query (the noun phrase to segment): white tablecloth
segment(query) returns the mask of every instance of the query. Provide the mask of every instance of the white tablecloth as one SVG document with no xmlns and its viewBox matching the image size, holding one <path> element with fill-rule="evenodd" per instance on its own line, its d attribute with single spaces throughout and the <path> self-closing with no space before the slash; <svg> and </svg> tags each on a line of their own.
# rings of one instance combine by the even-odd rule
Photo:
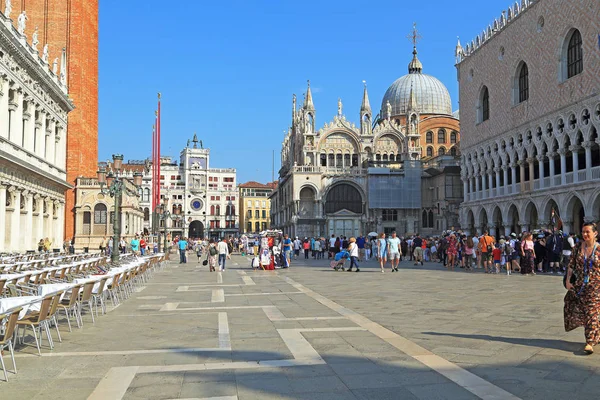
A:
<svg viewBox="0 0 600 400">
<path fill-rule="evenodd" d="M 71 289 L 76 285 L 69 283 L 59 283 L 57 284 L 43 284 L 38 286 L 38 295 L 44 296 L 55 293 L 60 291 L 64 291 L 61 296 L 61 301 L 64 296 L 66 291 Z"/>
<path fill-rule="evenodd" d="M 22 319 L 28 312 L 40 310 L 40 301 L 42 300 L 42 296 L 21 296 L 23 297 L 18 297 L 0 298 L 0 313 L 4 313 L 14 308 L 23 307 L 23 309 L 19 315 L 19 319 Z"/>
</svg>

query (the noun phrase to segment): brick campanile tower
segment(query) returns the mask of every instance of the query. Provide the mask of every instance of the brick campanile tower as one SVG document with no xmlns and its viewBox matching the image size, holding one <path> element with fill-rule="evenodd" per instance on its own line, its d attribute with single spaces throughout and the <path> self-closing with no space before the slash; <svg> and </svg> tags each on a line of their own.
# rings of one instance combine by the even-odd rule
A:
<svg viewBox="0 0 600 400">
<path fill-rule="evenodd" d="M 49 62 L 51 66 L 54 58 L 59 57 L 63 48 L 67 49 L 67 81 L 69 95 L 73 100 L 76 109 L 69 114 L 68 121 L 66 163 L 67 181 L 74 186 L 78 176 L 96 177 L 98 157 L 98 19 L 99 11 L 98 0 L 12 0 L 12 12 L 11 17 L 15 26 L 18 15 L 24 10 L 28 18 L 25 32 L 29 42 L 36 25 L 38 29 L 40 48 L 47 43 L 49 47 Z M 75 191 L 70 189 L 66 192 L 65 219 L 65 238 L 73 238 L 75 226 L 74 214 L 75 198 Z M 6 0 L 0 0 L 3 11 Z"/>
</svg>

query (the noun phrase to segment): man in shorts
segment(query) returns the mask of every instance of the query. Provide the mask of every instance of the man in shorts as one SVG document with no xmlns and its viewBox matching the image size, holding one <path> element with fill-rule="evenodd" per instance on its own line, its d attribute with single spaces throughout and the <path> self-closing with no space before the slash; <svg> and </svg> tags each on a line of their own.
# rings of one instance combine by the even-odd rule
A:
<svg viewBox="0 0 600 400">
<path fill-rule="evenodd" d="M 415 261 L 414 265 L 419 265 L 417 264 L 423 265 L 423 250 L 422 246 L 423 244 L 423 240 L 418 233 L 415 236 L 414 240 L 413 238 L 414 252 L 414 261 Z"/>
<path fill-rule="evenodd" d="M 487 229 L 480 238 L 479 241 L 479 247 L 484 268 L 486 273 L 491 273 L 493 265 L 493 250 L 495 242 L 494 238 L 488 235 Z M 488 265 L 490 269 L 488 272 Z"/>
<path fill-rule="evenodd" d="M 392 272 L 398 271 L 398 265 L 400 260 L 401 254 L 402 256 L 400 245 L 401 241 L 396 235 L 396 231 L 393 231 L 391 238 L 388 239 L 388 246 L 389 250 L 388 252 L 390 261 L 391 259 Z"/>
</svg>

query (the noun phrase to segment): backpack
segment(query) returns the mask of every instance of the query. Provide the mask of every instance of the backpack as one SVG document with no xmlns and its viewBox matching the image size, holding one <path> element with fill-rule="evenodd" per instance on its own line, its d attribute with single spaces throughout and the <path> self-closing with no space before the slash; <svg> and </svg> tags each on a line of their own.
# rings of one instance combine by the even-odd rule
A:
<svg viewBox="0 0 600 400">
<path fill-rule="evenodd" d="M 515 240 L 515 251 L 517 251 L 520 256 L 521 253 L 521 241 L 517 240 Z"/>
<path fill-rule="evenodd" d="M 506 255 L 510 255 L 512 254 L 514 250 L 512 246 L 511 246 L 509 242 L 507 242 L 506 244 L 505 242 L 504 253 Z"/>
<path fill-rule="evenodd" d="M 563 243 L 563 250 L 567 250 L 568 251 L 572 250 L 572 247 L 569 241 L 568 240 L 568 236 L 566 237 L 564 237 L 562 241 Z"/>
<path fill-rule="evenodd" d="M 218 251 L 216 247 L 214 246 L 210 246 L 209 250 L 209 254 L 212 256 L 214 256 L 218 254 Z"/>
</svg>

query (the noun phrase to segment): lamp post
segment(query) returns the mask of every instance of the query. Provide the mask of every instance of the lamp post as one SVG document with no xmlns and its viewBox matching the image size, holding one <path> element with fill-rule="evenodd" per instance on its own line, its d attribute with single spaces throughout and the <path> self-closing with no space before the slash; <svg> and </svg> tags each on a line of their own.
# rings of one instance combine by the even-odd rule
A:
<svg viewBox="0 0 600 400">
<path fill-rule="evenodd" d="M 163 250 L 167 259 L 169 259 L 169 255 L 167 245 L 167 235 L 168 231 L 167 222 L 170 219 L 176 222 L 182 219 L 182 216 L 180 214 L 180 208 L 176 208 L 172 214 L 168 209 L 169 197 L 168 192 L 163 199 L 163 203 L 161 206 L 162 211 L 159 215 L 160 219 L 164 222 L 164 246 Z"/>
<path fill-rule="evenodd" d="M 121 215 L 122 197 L 123 191 L 128 189 L 125 186 L 125 177 L 122 176 L 122 172 L 123 154 L 116 154 L 112 156 L 113 160 L 112 171 L 107 173 L 106 169 L 102 167 L 97 171 L 98 182 L 100 186 L 101 193 L 108 194 L 114 198 L 113 231 L 113 249 L 111 255 L 111 263 L 119 263 L 119 253 L 118 246 L 121 233 Z M 142 183 L 142 175 L 139 171 L 134 174 L 134 186 L 139 187 Z M 137 191 L 129 194 L 137 195 Z"/>
</svg>

